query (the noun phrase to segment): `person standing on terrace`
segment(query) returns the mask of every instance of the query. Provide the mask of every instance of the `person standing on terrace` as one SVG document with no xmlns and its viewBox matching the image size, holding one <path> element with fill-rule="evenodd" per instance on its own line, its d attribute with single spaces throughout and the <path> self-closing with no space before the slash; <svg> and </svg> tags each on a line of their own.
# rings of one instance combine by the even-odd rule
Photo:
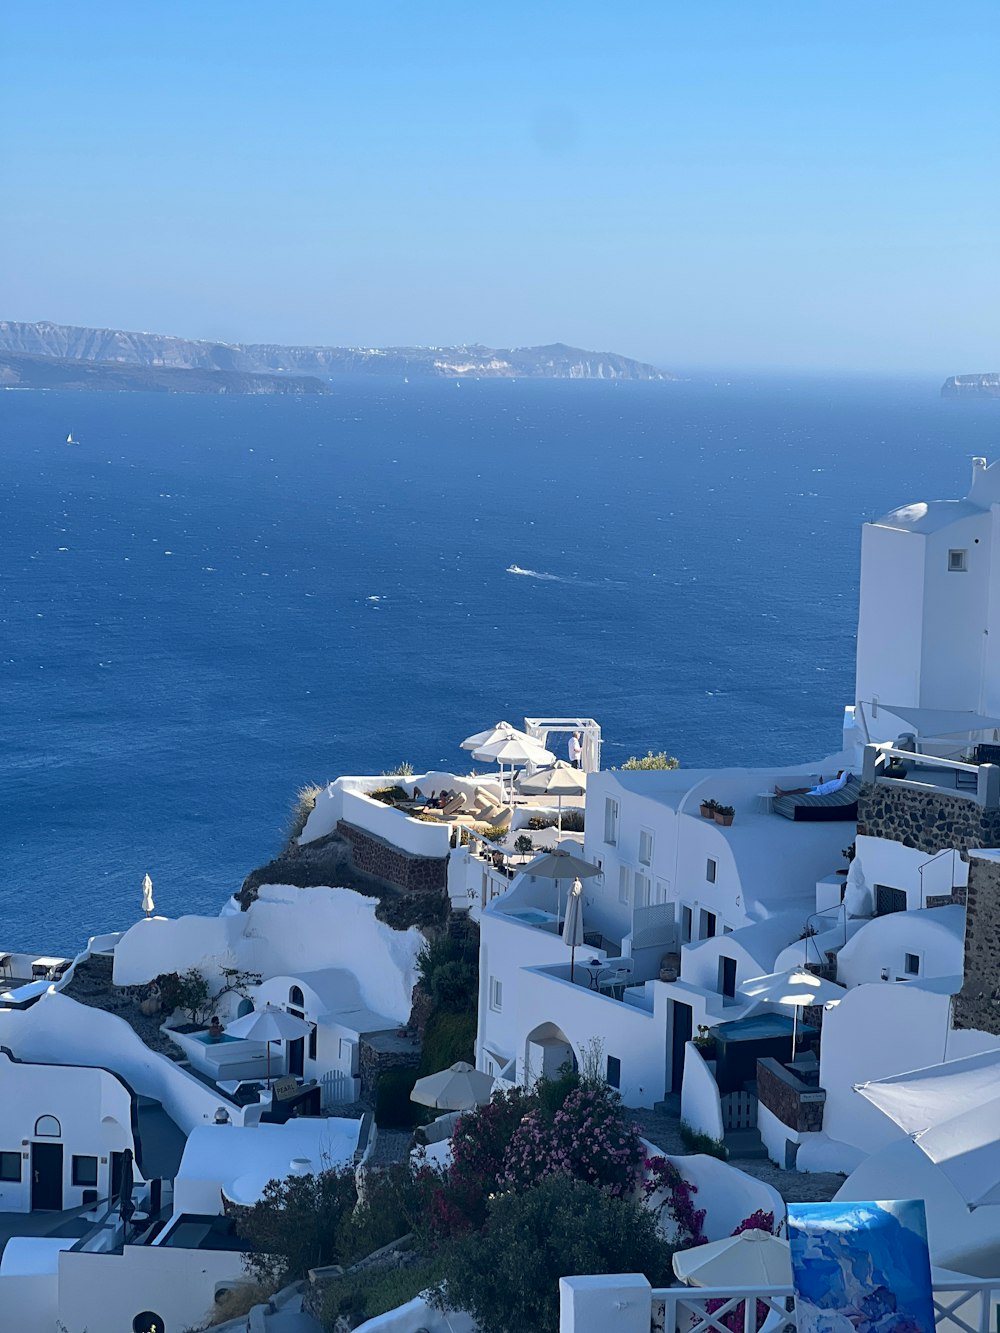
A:
<svg viewBox="0 0 1000 1333">
<path fill-rule="evenodd" d="M 572 767 L 576 769 L 580 769 L 583 750 L 582 746 L 580 733 L 573 733 L 568 743 L 568 755 Z"/>
</svg>

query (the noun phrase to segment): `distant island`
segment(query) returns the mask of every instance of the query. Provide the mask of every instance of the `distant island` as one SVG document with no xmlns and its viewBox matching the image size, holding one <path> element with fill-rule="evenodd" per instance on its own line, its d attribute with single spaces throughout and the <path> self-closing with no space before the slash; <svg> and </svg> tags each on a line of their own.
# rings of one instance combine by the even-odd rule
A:
<svg viewBox="0 0 1000 1333">
<path fill-rule="evenodd" d="M 484 346 L 360 348 L 227 343 L 193 340 L 168 335 L 0 320 L 0 387 L 256 394 L 311 394 L 327 392 L 331 382 L 346 375 L 373 375 L 399 378 L 491 378 L 651 380 L 670 381 L 676 377 L 656 367 L 610 352 L 592 352 L 560 344 L 522 348 L 498 349 Z"/>
<path fill-rule="evenodd" d="M 1000 372 L 950 376 L 944 383 L 940 394 L 945 397 L 1000 397 Z"/>
</svg>

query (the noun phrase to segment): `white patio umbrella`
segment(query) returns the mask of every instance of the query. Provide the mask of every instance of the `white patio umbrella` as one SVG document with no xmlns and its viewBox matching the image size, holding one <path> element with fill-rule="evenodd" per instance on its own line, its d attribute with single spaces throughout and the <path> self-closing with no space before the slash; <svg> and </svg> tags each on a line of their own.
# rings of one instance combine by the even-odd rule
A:
<svg viewBox="0 0 1000 1333">
<path fill-rule="evenodd" d="M 583 916 L 582 883 L 579 878 L 575 878 L 567 900 L 566 916 L 563 931 L 563 943 L 571 948 L 571 983 L 574 979 L 575 961 L 575 950 L 584 943 L 583 930 Z"/>
<path fill-rule="evenodd" d="M 729 1287 L 792 1286 L 790 1251 L 788 1243 L 763 1230 L 749 1229 L 734 1236 L 700 1246 L 676 1252 L 671 1260 L 677 1279 L 691 1286 L 707 1287 Z"/>
<path fill-rule="evenodd" d="M 855 1090 L 901 1127 L 957 1189 L 970 1208 L 1000 1203 L 1000 1142 L 996 1127 L 1000 1120 L 1000 1048 L 855 1086 Z"/>
<path fill-rule="evenodd" d="M 155 910 L 155 905 L 153 897 L 153 887 L 151 879 L 148 873 L 144 875 L 142 886 L 142 909 L 148 918 Z"/>
<path fill-rule="evenodd" d="M 499 764 L 501 771 L 501 785 L 503 781 L 503 770 L 506 765 L 510 765 L 512 770 L 511 795 L 513 795 L 513 769 L 530 763 L 536 766 L 543 766 L 554 763 L 555 759 L 554 755 L 529 737 L 511 734 L 500 737 L 496 740 L 481 747 L 474 751 L 474 758 Z"/>
<path fill-rule="evenodd" d="M 542 853 L 523 868 L 523 873 L 543 878 L 554 879 L 557 885 L 557 924 L 561 916 L 561 892 L 559 885 L 561 881 L 571 879 L 588 879 L 601 874 L 600 868 L 566 851 L 559 849 Z"/>
<path fill-rule="evenodd" d="M 470 1110 L 489 1102 L 494 1084 L 494 1077 L 477 1070 L 468 1062 L 460 1061 L 444 1070 L 417 1080 L 411 1093 L 411 1100 L 425 1106 L 446 1110 Z"/>
<path fill-rule="evenodd" d="M 520 778 L 517 785 L 522 794 L 556 796 L 558 803 L 557 832 L 561 835 L 562 797 L 586 794 L 586 776 L 582 770 L 575 769 L 563 761 L 557 761 L 552 767 Z"/>
<path fill-rule="evenodd" d="M 505 721 L 500 721 L 490 728 L 466 738 L 461 744 L 461 748 L 471 751 L 475 751 L 487 745 L 492 744 L 506 736 L 515 736 L 521 739 L 537 744 L 528 734 Z"/>
<path fill-rule="evenodd" d="M 847 992 L 845 988 L 822 978 L 800 967 L 794 967 L 784 971 L 751 979 L 741 985 L 740 993 L 751 1000 L 793 1008 L 792 1058 L 794 1059 L 797 1037 L 797 1017 L 800 1008 L 813 1005 L 822 1005 L 843 999 Z"/>
<path fill-rule="evenodd" d="M 265 1041 L 267 1049 L 267 1084 L 270 1088 L 270 1043 L 298 1039 L 309 1035 L 312 1024 L 269 1003 L 262 1009 L 253 1011 L 229 1024 L 225 1030 L 227 1035 L 248 1040 Z"/>
</svg>

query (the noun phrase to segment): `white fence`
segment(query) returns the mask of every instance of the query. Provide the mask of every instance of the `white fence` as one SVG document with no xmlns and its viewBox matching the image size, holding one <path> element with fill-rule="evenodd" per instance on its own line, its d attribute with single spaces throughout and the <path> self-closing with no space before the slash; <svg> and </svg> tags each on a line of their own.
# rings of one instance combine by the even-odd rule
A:
<svg viewBox="0 0 1000 1333">
<path fill-rule="evenodd" d="M 323 1110 L 329 1110 L 338 1106 L 350 1105 L 357 1101 L 359 1080 L 340 1070 L 329 1070 L 319 1080 L 321 1092 L 321 1105 Z"/>
</svg>

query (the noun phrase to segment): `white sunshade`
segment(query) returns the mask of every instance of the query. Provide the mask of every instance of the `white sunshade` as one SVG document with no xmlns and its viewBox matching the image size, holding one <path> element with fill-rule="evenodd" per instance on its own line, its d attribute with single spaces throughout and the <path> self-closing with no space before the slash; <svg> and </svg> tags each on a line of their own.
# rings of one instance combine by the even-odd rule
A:
<svg viewBox="0 0 1000 1333">
<path fill-rule="evenodd" d="M 970 1208 L 1000 1202 L 1000 1048 L 979 1054 L 855 1086 L 855 1090 L 901 1127 L 956 1188 Z"/>
<path fill-rule="evenodd" d="M 539 744 L 525 732 L 504 721 L 500 721 L 492 727 L 466 738 L 461 744 L 461 748 L 471 751 L 477 750 L 486 745 L 492 744 L 506 736 L 514 736 L 534 744 Z"/>
<path fill-rule="evenodd" d="M 225 1030 L 227 1035 L 244 1039 L 268 1042 L 274 1042 L 297 1039 L 309 1035 L 312 1024 L 268 1003 L 263 1009 L 254 1011 L 230 1023 Z"/>
<path fill-rule="evenodd" d="M 555 880 L 592 878 L 601 874 L 600 868 L 566 851 L 556 849 L 541 854 L 523 867 L 524 873 L 542 878 L 547 878 Z"/>
<path fill-rule="evenodd" d="M 748 980 L 740 986 L 740 991 L 746 998 L 787 1007 L 799 1007 L 824 1004 L 843 999 L 847 992 L 844 987 L 828 981 L 802 968 L 798 967 Z"/>
<path fill-rule="evenodd" d="M 676 1277 L 687 1285 L 705 1287 L 746 1287 L 752 1289 L 762 1286 L 791 1286 L 792 1278 L 789 1243 L 759 1229 L 749 1229 L 734 1236 L 678 1252 L 673 1255 L 672 1264 Z"/>
<path fill-rule="evenodd" d="M 558 797 L 580 795 L 586 794 L 587 785 L 586 773 L 562 761 L 558 761 L 551 767 L 518 780 L 517 787 L 519 792 L 529 795 L 546 795 Z"/>
<path fill-rule="evenodd" d="M 447 1069 L 417 1080 L 411 1093 L 411 1101 L 434 1108 L 446 1110 L 470 1110 L 489 1102 L 494 1084 L 494 1077 L 477 1070 L 466 1062 L 460 1060 Z"/>
<path fill-rule="evenodd" d="M 517 734 L 508 734 L 478 748 L 473 752 L 476 759 L 491 761 L 503 765 L 519 766 L 531 763 L 537 765 L 553 764 L 555 755 L 528 737 L 522 737 Z"/>
<path fill-rule="evenodd" d="M 878 706 L 879 713 L 888 712 L 914 727 L 919 734 L 926 737 L 960 735 L 966 733 L 1000 728 L 1000 719 L 982 715 L 969 711 L 953 711 L 904 706 L 895 706 L 880 702 Z M 865 704 L 871 715 L 872 704 Z"/>
</svg>

